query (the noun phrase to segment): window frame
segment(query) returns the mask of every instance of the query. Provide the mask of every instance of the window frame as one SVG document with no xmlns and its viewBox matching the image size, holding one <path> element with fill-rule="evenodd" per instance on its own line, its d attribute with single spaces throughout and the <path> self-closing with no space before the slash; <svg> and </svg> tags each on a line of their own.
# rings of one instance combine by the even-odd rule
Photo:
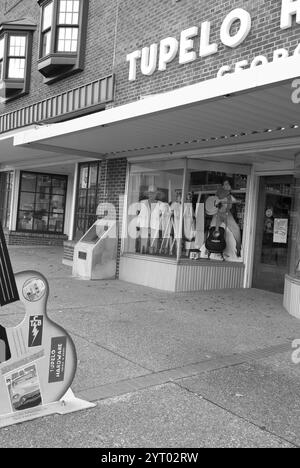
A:
<svg viewBox="0 0 300 468">
<path fill-rule="evenodd" d="M 49 84 L 75 73 L 83 70 L 84 64 L 84 53 L 86 41 L 88 12 L 88 0 L 79 0 L 78 25 L 60 25 L 59 20 L 59 5 L 61 0 L 37 0 L 41 9 L 40 20 L 39 46 L 38 49 L 38 69 L 44 77 L 44 83 Z M 57 51 L 58 37 L 60 27 L 78 27 L 77 52 Z M 43 40 L 45 32 L 42 29 L 43 25 L 44 9 L 49 3 L 53 3 L 52 17 L 51 26 L 47 29 L 51 31 L 50 48 L 50 52 L 43 56 Z"/>
<path fill-rule="evenodd" d="M 7 42 L 7 57 L 6 55 L 7 60 L 6 75 L 6 79 L 10 80 L 19 81 L 17 80 L 23 81 L 25 80 L 26 68 L 27 50 L 28 36 L 24 34 L 14 33 L 12 33 L 8 35 Z M 23 78 L 9 77 L 9 65 L 10 59 L 24 59 L 25 61 L 24 72 L 24 76 Z M 25 43 L 25 55 L 23 56 L 16 56 L 10 55 L 10 50 L 11 38 L 15 36 L 16 37 L 24 37 L 26 42 Z"/>
<path fill-rule="evenodd" d="M 51 33 L 50 40 L 50 52 L 51 50 L 51 44 L 53 33 L 53 25 L 54 17 L 53 19 L 54 1 L 50 0 L 43 5 L 41 15 L 40 37 L 40 43 L 39 58 L 45 57 L 50 54 L 47 54 L 43 55 L 44 41 L 44 36 L 49 32 Z M 53 5 L 52 12 L 52 16 L 50 26 L 44 30 L 43 27 L 44 13 L 46 6 L 51 4 L 52 3 Z"/>
<path fill-rule="evenodd" d="M 0 36 L 0 40 L 3 40 L 3 55 L 2 59 L 0 56 L 0 65 L 2 62 L 2 68 L 0 68 L 0 83 L 3 79 L 4 71 L 5 57 L 6 39 L 5 35 L 3 33 L 3 36 Z"/>
<path fill-rule="evenodd" d="M 86 230 L 83 234 L 87 231 L 96 220 L 97 216 L 95 211 L 94 215 L 88 212 L 89 197 L 91 188 L 89 187 L 90 183 L 91 175 L 91 166 L 97 166 L 97 179 L 95 189 L 95 196 L 96 204 L 98 204 L 100 198 L 102 187 L 101 188 L 102 166 L 101 161 L 92 161 L 90 162 L 83 162 L 78 164 L 78 177 L 76 191 L 76 198 L 74 216 L 73 239 L 77 239 L 77 231 L 78 221 L 81 220 L 84 224 Z M 87 188 L 85 189 L 80 189 L 81 177 L 81 171 L 85 169 L 88 171 Z M 86 190 L 85 197 L 85 211 L 82 213 L 79 212 L 80 198 L 80 190 Z M 89 221 L 89 217 L 93 221 L 90 225 Z"/>
<path fill-rule="evenodd" d="M 23 232 L 35 234 L 45 234 L 60 235 L 64 235 L 65 224 L 66 214 L 67 196 L 68 190 L 68 175 L 58 174 L 44 173 L 29 171 L 20 171 L 20 182 L 18 194 L 17 222 L 16 232 Z M 35 213 L 36 212 L 35 208 L 36 204 L 37 196 L 40 192 L 37 191 L 38 181 L 38 176 L 51 177 L 51 187 L 49 195 L 49 199 L 47 215 L 48 217 L 47 230 L 42 230 L 34 229 L 34 221 L 31 229 L 25 229 L 19 227 L 19 213 L 22 212 L 26 212 L 26 211 Z M 58 232 L 49 230 L 49 223 L 51 211 L 51 202 L 52 196 L 56 194 L 52 191 L 52 180 L 56 178 L 65 180 L 65 190 L 64 195 L 56 195 L 64 197 L 63 212 L 63 216 L 62 229 Z M 22 193 L 29 193 L 34 194 L 34 210 L 24 210 L 20 208 L 21 201 L 21 197 Z M 36 176 L 35 187 L 35 191 L 22 190 L 22 174 L 31 174 Z"/>
<path fill-rule="evenodd" d="M 37 28 L 32 24 L 16 24 L 12 23 L 3 23 L 0 27 L 0 39 L 4 40 L 3 48 L 2 71 L 2 79 L 0 76 L 0 80 L 3 84 L 0 95 L 4 100 L 6 102 L 21 97 L 29 92 L 32 56 L 33 31 Z M 24 78 L 9 78 L 9 63 L 11 58 L 25 59 L 24 72 Z M 25 56 L 10 56 L 10 40 L 12 36 L 21 37 L 25 37 L 26 42 L 25 45 Z"/>
<path fill-rule="evenodd" d="M 172 259 L 177 261 L 190 260 L 190 252 L 188 258 L 185 254 L 189 251 L 195 250 L 188 247 L 190 240 L 184 236 L 184 209 L 181 202 L 180 213 L 180 241 L 171 253 L 173 255 L 161 253 L 146 253 L 142 253 L 142 245 L 135 242 L 135 237 L 130 237 L 128 229 L 132 221 L 137 221 L 136 211 L 142 199 L 141 194 L 145 193 L 146 189 L 149 184 L 156 186 L 159 192 L 162 192 L 162 188 L 169 191 L 169 197 L 167 203 L 171 206 L 170 201 L 175 202 L 174 193 L 179 192 L 187 204 L 192 202 L 186 200 L 187 195 L 191 191 L 194 195 L 192 203 L 203 203 L 199 197 L 199 193 L 205 197 L 216 195 L 217 188 L 221 186 L 221 181 L 216 183 L 206 184 L 212 186 L 205 189 L 199 189 L 192 184 L 192 174 L 196 172 L 211 173 L 217 175 L 221 180 L 225 178 L 232 178 L 234 175 L 246 177 L 246 185 L 240 188 L 237 187 L 232 189 L 233 194 L 240 196 L 244 212 L 242 220 L 241 235 L 242 246 L 245 248 L 248 229 L 247 222 L 247 214 L 249 207 L 249 194 L 250 172 L 248 166 L 236 164 L 232 165 L 225 162 L 206 161 L 199 159 L 186 158 L 186 160 L 180 159 L 173 161 L 163 162 L 159 159 L 147 162 L 141 160 L 137 160 L 129 165 L 127 185 L 127 202 L 125 206 L 124 219 L 125 238 L 123 242 L 121 253 L 123 255 L 145 255 L 148 257 L 154 254 L 157 258 L 165 258 Z M 163 187 L 157 181 L 161 175 L 173 170 L 183 170 L 181 187 L 179 182 L 178 187 L 172 186 L 173 198 L 170 197 L 170 185 Z M 244 254 L 241 256 L 226 261 L 231 265 L 245 265 L 246 258 Z M 205 227 L 208 215 L 204 211 L 204 227 Z M 147 180 L 147 184 L 141 184 L 142 176 Z M 202 262 L 208 261 L 206 257 L 201 257 Z M 206 227 L 204 234 L 209 233 Z M 158 200 L 165 202 L 166 200 L 160 199 Z M 136 184 L 133 178 L 136 177 Z M 140 190 L 144 185 L 144 190 Z M 133 210 L 128 210 L 132 206 Z M 184 247 L 183 242 L 187 243 Z"/>
<path fill-rule="evenodd" d="M 8 229 L 12 213 L 11 212 L 11 203 L 13 194 L 14 180 L 15 175 L 13 170 L 8 171 L 0 171 L 0 195 L 4 195 L 0 204 L 0 220 L 2 224 L 3 228 Z"/>
</svg>

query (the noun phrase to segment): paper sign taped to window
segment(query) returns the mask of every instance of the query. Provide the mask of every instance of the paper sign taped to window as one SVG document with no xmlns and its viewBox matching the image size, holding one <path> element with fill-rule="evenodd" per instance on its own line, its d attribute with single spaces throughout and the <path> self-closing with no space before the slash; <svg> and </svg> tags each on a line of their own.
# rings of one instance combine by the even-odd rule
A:
<svg viewBox="0 0 300 468">
<path fill-rule="evenodd" d="M 275 219 L 274 220 L 274 227 L 273 242 L 276 243 L 287 244 L 288 238 L 288 219 L 281 219 L 277 218 Z"/>
</svg>

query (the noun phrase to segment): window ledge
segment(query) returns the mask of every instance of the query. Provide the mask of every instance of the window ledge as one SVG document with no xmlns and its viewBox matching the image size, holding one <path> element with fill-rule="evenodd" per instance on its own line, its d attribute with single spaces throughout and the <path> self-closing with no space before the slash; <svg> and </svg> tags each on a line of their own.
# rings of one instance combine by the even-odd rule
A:
<svg viewBox="0 0 300 468">
<path fill-rule="evenodd" d="M 187 258 L 181 258 L 178 262 L 176 258 L 151 255 L 147 255 L 130 253 L 123 253 L 121 257 L 127 258 L 131 258 L 142 261 L 158 262 L 159 263 L 175 264 L 179 266 L 186 265 L 196 267 L 215 267 L 222 268 L 226 267 L 243 268 L 245 267 L 245 264 L 241 261 L 234 262 L 234 261 L 209 260 L 204 258 L 198 260 L 194 260 Z"/>
<path fill-rule="evenodd" d="M 0 97 L 4 99 L 5 101 L 6 102 L 15 98 L 19 97 L 26 93 L 24 92 L 25 80 L 23 79 L 7 79 L 0 82 Z"/>
<path fill-rule="evenodd" d="M 78 65 L 78 58 L 77 54 L 55 54 L 42 58 L 38 62 L 38 69 L 44 77 L 44 83 L 50 83 L 81 70 L 81 69 Z"/>
</svg>

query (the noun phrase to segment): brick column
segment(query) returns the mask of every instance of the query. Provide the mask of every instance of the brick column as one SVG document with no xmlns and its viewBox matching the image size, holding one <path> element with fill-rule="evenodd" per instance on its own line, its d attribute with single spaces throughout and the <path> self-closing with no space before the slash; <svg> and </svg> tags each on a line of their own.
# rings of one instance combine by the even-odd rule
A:
<svg viewBox="0 0 300 468">
<path fill-rule="evenodd" d="M 114 205 L 118 223 L 118 248 L 117 261 L 116 278 L 119 278 L 119 267 L 121 247 L 122 220 L 123 212 L 123 203 L 120 204 L 120 196 L 121 198 L 121 203 L 124 199 L 126 184 L 127 158 L 118 158 L 120 159 L 104 160 L 101 165 L 100 188 L 98 199 L 98 203 L 108 203 Z"/>
</svg>

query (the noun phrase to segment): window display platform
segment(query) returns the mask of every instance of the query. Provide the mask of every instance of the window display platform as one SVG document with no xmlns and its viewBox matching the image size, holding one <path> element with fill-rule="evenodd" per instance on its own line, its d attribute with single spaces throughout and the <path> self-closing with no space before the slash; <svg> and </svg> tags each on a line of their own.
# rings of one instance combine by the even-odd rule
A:
<svg viewBox="0 0 300 468">
<path fill-rule="evenodd" d="M 183 259 L 178 262 L 174 259 L 153 256 L 133 254 L 124 254 L 120 260 L 120 273 L 119 277 L 121 280 L 162 290 L 173 292 L 182 292 L 219 289 L 238 288 L 242 288 L 243 284 L 245 267 L 243 263 L 226 262 L 202 259 L 203 260 L 195 260 Z"/>
<path fill-rule="evenodd" d="M 293 316 L 300 319 L 300 278 L 295 276 L 286 275 L 285 280 L 284 302 L 284 306 L 287 311 Z"/>
</svg>

